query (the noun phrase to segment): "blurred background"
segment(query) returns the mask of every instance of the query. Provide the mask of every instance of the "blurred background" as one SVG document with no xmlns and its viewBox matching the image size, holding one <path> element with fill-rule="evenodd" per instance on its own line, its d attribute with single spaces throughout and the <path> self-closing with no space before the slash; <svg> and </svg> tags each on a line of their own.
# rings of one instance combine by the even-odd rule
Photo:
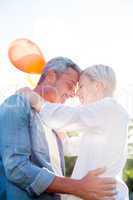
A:
<svg viewBox="0 0 133 200">
<path fill-rule="evenodd" d="M 27 74 L 13 67 L 8 58 L 8 50 L 10 42 L 18 38 L 26 38 L 31 40 L 38 44 L 41 49 L 46 60 L 47 61 L 52 58 L 58 56 L 65 56 L 74 60 L 83 69 L 93 64 L 105 64 L 113 67 L 116 73 L 118 81 L 118 85 L 116 95 L 117 100 L 126 108 L 132 119 L 133 117 L 133 80 L 132 75 L 133 69 L 133 58 L 132 54 L 133 50 L 133 11 L 133 4 L 132 0 L 66 0 L 25 0 L 21 1 L 15 0 L 7 1 L 9 0 L 0 0 L 0 75 L 1 73 L 0 82 L 0 103 L 7 97 L 13 93 L 19 88 L 25 86 L 35 87 L 34 86 L 39 78 L 39 75 Z M 133 121 L 131 121 L 129 128 L 129 158 L 123 175 L 125 180 L 127 183 L 130 190 L 130 199 L 133 199 L 132 195 L 133 189 Z M 67 169 L 65 174 L 70 175 L 72 170 L 75 158 L 66 158 Z"/>
</svg>

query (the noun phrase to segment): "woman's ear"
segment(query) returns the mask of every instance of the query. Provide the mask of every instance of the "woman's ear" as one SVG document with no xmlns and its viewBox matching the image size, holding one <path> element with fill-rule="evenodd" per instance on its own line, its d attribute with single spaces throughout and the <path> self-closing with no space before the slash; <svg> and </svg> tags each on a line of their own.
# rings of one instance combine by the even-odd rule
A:
<svg viewBox="0 0 133 200">
<path fill-rule="evenodd" d="M 97 91 L 102 91 L 104 89 L 104 85 L 103 82 L 97 81 L 96 84 Z"/>
<path fill-rule="evenodd" d="M 50 84 L 51 84 L 51 85 L 55 83 L 57 79 L 57 75 L 55 71 L 53 70 L 49 70 L 47 73 L 45 80 Z"/>
</svg>

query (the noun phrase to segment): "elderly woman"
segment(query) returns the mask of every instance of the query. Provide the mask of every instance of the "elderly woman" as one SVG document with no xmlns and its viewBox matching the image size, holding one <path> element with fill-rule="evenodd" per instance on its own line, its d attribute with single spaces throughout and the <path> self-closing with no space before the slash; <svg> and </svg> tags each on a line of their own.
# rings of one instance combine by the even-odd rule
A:
<svg viewBox="0 0 133 200">
<path fill-rule="evenodd" d="M 101 167 L 105 167 L 106 170 L 103 176 L 109 176 L 117 179 L 117 193 L 116 200 L 128 200 L 128 189 L 126 185 L 122 179 L 122 171 L 126 161 L 127 157 L 127 127 L 129 118 L 127 113 L 121 105 L 117 103 L 113 96 L 115 89 L 116 85 L 116 81 L 115 74 L 111 67 L 106 66 L 102 65 L 95 65 L 88 68 L 83 71 L 80 77 L 77 93 L 82 105 L 75 107 L 70 107 L 65 105 L 45 103 L 41 100 L 37 105 L 35 99 L 36 95 L 32 94 L 30 97 L 29 95 L 32 106 L 38 111 L 40 111 L 40 116 L 44 121 L 46 126 L 53 129 L 57 132 L 74 131 L 78 131 L 82 134 L 81 138 L 78 151 L 78 157 L 73 171 L 72 178 L 79 179 L 88 173 L 88 171 Z M 75 200 L 79 198 L 73 196 L 69 196 L 68 199 Z M 65 144 L 69 144 L 69 140 L 66 140 Z M 96 199 L 96 196 L 93 197 Z"/>
</svg>

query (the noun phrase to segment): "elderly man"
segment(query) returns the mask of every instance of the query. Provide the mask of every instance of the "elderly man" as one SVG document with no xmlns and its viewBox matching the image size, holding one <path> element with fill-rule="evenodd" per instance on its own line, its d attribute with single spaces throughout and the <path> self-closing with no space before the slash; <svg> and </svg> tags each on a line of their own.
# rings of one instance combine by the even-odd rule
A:
<svg viewBox="0 0 133 200">
<path fill-rule="evenodd" d="M 18 93 L 8 98 L 0 107 L 0 128 L 1 132 L 0 137 L 0 185 L 1 189 L 0 190 L 1 194 L 0 199 L 16 200 L 20 199 L 25 200 L 32 200 L 36 198 L 40 200 L 60 200 L 61 198 L 60 194 L 71 194 L 87 200 L 92 200 L 93 192 L 99 191 L 99 199 L 103 193 L 107 197 L 113 195 L 113 191 L 115 187 L 115 181 L 109 178 L 104 178 L 104 179 L 97 177 L 105 170 L 99 169 L 89 172 L 85 177 L 80 180 L 77 180 L 64 177 L 64 158 L 62 144 L 57 134 L 51 134 L 53 130 L 47 130 L 36 111 L 31 108 L 30 104 L 26 98 Z M 72 97 L 74 94 L 75 87 L 80 75 L 80 70 L 78 66 L 70 60 L 66 58 L 59 57 L 49 61 L 34 91 L 49 102 L 59 102 L 63 103 L 68 97 Z"/>
</svg>

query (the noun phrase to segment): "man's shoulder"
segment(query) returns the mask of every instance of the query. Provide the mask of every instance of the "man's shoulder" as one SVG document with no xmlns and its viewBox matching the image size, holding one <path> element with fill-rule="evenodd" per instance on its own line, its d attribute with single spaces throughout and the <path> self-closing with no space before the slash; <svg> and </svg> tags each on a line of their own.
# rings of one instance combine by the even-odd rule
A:
<svg viewBox="0 0 133 200">
<path fill-rule="evenodd" d="M 26 109 L 26 111 L 30 110 L 31 108 L 29 101 L 26 99 L 26 97 L 18 93 L 16 93 L 10 96 L 6 99 L 5 100 L 0 106 L 0 110 L 15 110 L 13 109 L 17 110 L 15 109 L 19 110 Z"/>
</svg>

